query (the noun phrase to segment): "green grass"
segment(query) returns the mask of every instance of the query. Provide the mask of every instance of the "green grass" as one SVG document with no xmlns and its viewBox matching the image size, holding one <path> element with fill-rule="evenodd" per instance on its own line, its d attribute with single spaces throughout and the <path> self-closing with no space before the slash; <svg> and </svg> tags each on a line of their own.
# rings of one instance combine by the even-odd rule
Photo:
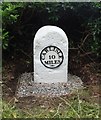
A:
<svg viewBox="0 0 101 120">
<path fill-rule="evenodd" d="M 50 107 L 43 107 L 39 105 L 36 107 L 31 108 L 27 108 L 21 109 L 16 107 L 16 104 L 11 105 L 10 103 L 3 102 L 3 112 L 2 117 L 5 118 L 99 118 L 99 104 L 95 103 L 91 103 L 90 101 L 86 101 L 80 98 L 80 97 L 79 93 L 77 96 L 70 98 L 66 99 L 68 98 L 59 97 L 57 98 L 61 101 L 57 104 L 59 105 L 54 106 L 49 108 Z"/>
</svg>

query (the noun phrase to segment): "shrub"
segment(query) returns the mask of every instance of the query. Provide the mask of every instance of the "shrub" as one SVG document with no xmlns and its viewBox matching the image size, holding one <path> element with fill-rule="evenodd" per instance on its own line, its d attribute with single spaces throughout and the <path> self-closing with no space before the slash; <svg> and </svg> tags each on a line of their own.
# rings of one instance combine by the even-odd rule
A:
<svg viewBox="0 0 101 120">
<path fill-rule="evenodd" d="M 37 30 L 41 27 L 45 25 L 49 25 L 49 24 L 58 26 L 62 28 L 66 33 L 69 39 L 70 47 L 75 47 L 77 48 L 81 46 L 84 51 L 87 52 L 92 52 L 96 53 L 96 55 L 100 56 L 100 42 L 101 24 L 100 19 L 101 21 L 101 14 L 100 16 L 101 11 L 101 7 L 100 3 L 48 3 L 42 2 L 36 3 L 38 2 L 32 3 L 3 3 L 2 7 L 3 25 L 3 49 L 12 49 L 16 52 L 18 50 L 22 49 L 25 51 L 29 52 L 28 49 L 31 48 L 32 50 L 32 44 L 34 36 Z"/>
</svg>

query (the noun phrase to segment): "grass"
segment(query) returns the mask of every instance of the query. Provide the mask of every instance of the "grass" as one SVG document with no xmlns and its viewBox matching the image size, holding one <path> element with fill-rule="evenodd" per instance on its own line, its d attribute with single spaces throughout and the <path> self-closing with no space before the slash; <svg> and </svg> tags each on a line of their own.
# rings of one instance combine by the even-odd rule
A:
<svg viewBox="0 0 101 120">
<path fill-rule="evenodd" d="M 21 109 L 16 107 L 16 104 L 11 105 L 10 103 L 3 102 L 3 112 L 2 117 L 5 118 L 99 118 L 99 104 L 97 103 L 92 103 L 89 101 L 87 101 L 83 99 L 81 99 L 81 94 L 78 93 L 78 94 L 70 98 L 57 97 L 59 98 L 57 99 L 61 101 L 56 106 L 52 107 L 53 106 L 49 107 L 46 107 L 38 105 L 37 107 L 34 107 L 30 109 L 30 108 Z"/>
</svg>

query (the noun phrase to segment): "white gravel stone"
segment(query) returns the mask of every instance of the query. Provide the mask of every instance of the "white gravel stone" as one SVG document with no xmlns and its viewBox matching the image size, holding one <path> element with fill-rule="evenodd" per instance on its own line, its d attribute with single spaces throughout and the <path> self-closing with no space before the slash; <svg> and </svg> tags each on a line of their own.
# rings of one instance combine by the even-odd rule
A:
<svg viewBox="0 0 101 120">
<path fill-rule="evenodd" d="M 51 97 L 65 95 L 69 94 L 78 89 L 82 88 L 83 86 L 82 80 L 78 77 L 74 75 L 69 74 L 68 77 L 68 82 L 66 83 L 63 82 L 63 83 L 38 83 L 34 82 L 33 78 L 33 74 L 31 73 L 25 73 L 21 75 L 18 80 L 19 81 L 18 84 L 16 92 L 16 97 L 19 97 L 17 98 L 21 97 L 36 96 L 47 96 Z"/>
</svg>

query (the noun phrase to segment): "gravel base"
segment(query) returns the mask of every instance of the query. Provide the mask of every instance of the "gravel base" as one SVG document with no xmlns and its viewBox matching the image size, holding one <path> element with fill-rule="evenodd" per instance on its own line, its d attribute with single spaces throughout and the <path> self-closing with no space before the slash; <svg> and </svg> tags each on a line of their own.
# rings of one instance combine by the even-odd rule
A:
<svg viewBox="0 0 101 120">
<path fill-rule="evenodd" d="M 36 96 L 47 96 L 52 97 L 64 95 L 69 94 L 78 89 L 82 88 L 83 86 L 82 80 L 78 77 L 74 75 L 68 74 L 68 82 L 66 83 L 49 83 L 51 84 L 45 83 L 35 83 L 33 79 L 33 73 L 25 73 L 21 75 L 18 80 L 18 84 L 16 92 L 16 97 L 19 97 L 17 98 L 21 97 Z"/>
</svg>

